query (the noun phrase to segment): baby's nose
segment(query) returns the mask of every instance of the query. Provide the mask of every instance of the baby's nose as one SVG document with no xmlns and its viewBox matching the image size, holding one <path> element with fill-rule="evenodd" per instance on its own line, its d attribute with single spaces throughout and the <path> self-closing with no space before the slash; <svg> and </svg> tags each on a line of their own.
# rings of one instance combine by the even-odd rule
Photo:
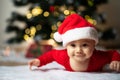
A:
<svg viewBox="0 0 120 80">
<path fill-rule="evenodd" d="M 78 52 L 81 52 L 82 50 L 82 48 L 80 47 L 76 47 L 76 51 Z"/>
</svg>

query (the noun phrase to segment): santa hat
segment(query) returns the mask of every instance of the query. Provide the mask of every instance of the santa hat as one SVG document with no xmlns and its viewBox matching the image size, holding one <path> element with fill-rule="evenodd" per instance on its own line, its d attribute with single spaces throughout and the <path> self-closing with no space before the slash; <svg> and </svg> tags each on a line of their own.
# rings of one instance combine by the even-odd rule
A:
<svg viewBox="0 0 120 80">
<path fill-rule="evenodd" d="M 57 32 L 54 33 L 54 39 L 58 42 L 63 42 L 63 46 L 65 47 L 69 42 L 82 39 L 90 39 L 94 40 L 97 45 L 98 41 L 98 34 L 94 26 L 85 20 L 84 18 L 77 14 L 73 14 L 66 17 L 66 18 L 63 22 L 59 27 Z"/>
</svg>

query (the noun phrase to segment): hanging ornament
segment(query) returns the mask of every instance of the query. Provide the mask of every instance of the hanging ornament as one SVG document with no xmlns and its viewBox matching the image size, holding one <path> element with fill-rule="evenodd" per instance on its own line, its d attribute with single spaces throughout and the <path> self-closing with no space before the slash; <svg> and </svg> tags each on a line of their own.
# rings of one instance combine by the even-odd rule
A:
<svg viewBox="0 0 120 80">
<path fill-rule="evenodd" d="M 55 11 L 55 7 L 54 6 L 50 6 L 49 10 L 51 13 Z"/>
</svg>

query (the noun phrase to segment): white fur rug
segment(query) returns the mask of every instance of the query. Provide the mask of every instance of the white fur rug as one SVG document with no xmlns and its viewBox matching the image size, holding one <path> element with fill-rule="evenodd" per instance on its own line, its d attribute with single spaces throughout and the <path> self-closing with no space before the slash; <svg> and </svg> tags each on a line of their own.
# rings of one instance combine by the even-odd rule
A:
<svg viewBox="0 0 120 80">
<path fill-rule="evenodd" d="M 28 65 L 20 66 L 0 66 L 0 80 L 120 80 L 120 73 L 116 73 L 112 72 L 113 73 L 96 73 L 80 72 L 73 72 L 65 71 L 63 67 L 55 62 L 51 63 L 47 65 L 40 68 L 33 67 L 33 68 L 32 72 L 31 69 L 30 71 Z"/>
</svg>

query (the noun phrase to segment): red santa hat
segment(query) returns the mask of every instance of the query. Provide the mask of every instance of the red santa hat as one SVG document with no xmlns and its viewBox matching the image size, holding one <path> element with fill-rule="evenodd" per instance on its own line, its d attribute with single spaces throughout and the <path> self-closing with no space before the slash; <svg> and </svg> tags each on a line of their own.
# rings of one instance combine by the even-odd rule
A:
<svg viewBox="0 0 120 80">
<path fill-rule="evenodd" d="M 54 33 L 54 39 L 58 42 L 63 42 L 63 46 L 65 47 L 69 42 L 82 39 L 91 39 L 95 41 L 97 45 L 98 41 L 98 34 L 94 26 L 85 20 L 84 18 L 77 14 L 73 14 L 66 17 L 66 18 L 63 22 L 59 27 L 57 32 Z"/>
</svg>

